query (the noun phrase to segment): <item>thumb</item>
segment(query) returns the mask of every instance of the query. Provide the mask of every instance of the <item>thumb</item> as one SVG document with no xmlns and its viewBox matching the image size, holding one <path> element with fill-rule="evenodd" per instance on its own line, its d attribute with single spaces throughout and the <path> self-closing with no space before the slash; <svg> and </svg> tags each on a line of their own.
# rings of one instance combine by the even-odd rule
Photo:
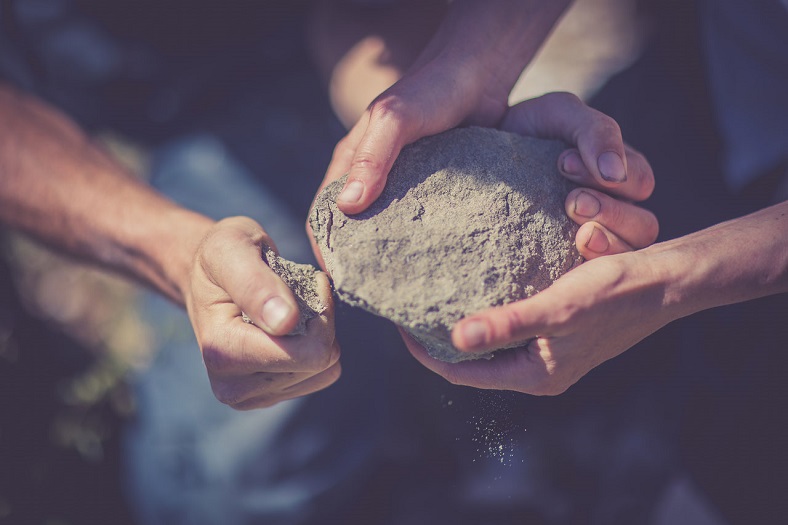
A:
<svg viewBox="0 0 788 525">
<path fill-rule="evenodd" d="M 419 119 L 414 118 L 405 107 L 405 103 L 397 97 L 391 96 L 374 101 L 357 125 L 363 125 L 366 118 L 366 128 L 353 156 L 345 185 L 337 199 L 337 205 L 345 214 L 357 214 L 368 208 L 382 193 L 390 170 L 403 146 L 415 140 L 420 124 Z"/>
<path fill-rule="evenodd" d="M 545 335 L 545 330 L 549 329 L 548 311 L 544 307 L 544 296 L 546 290 L 531 298 L 523 300 L 486 310 L 463 319 L 456 324 L 452 331 L 452 342 L 459 350 L 476 352 L 482 350 L 492 350 L 509 346 L 516 343 L 522 343 L 530 339 Z"/>
<path fill-rule="evenodd" d="M 218 232 L 207 242 L 201 255 L 201 262 L 209 279 L 225 291 L 231 301 L 257 325 L 270 335 L 276 336 L 288 334 L 297 324 L 299 315 L 296 301 L 290 289 L 263 260 L 261 256 L 261 242 L 271 245 L 270 239 L 255 222 L 244 218 L 233 218 L 222 221 L 230 226 L 222 234 Z"/>
</svg>

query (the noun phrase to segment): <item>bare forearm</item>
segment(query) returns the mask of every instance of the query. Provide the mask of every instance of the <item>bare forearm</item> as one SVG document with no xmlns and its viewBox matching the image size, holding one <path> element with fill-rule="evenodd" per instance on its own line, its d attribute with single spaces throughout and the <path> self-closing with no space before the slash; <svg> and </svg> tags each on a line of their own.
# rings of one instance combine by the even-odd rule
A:
<svg viewBox="0 0 788 525">
<path fill-rule="evenodd" d="M 641 252 L 653 258 L 655 269 L 666 282 L 665 293 L 666 307 L 674 311 L 674 318 L 682 317 L 698 311 L 722 305 L 745 301 L 772 294 L 788 292 L 788 200 L 744 217 L 729 221 L 681 238 L 655 245 Z"/>
<path fill-rule="evenodd" d="M 474 0 L 454 0 L 444 21 L 422 56 L 416 63 L 415 67 L 420 66 L 425 60 L 440 55 L 466 65 L 472 60 L 474 67 L 468 68 L 469 74 L 482 74 L 486 82 L 494 82 L 507 95 L 523 70 L 533 58 L 561 16 L 573 0 L 493 0 L 482 2 Z"/>
<path fill-rule="evenodd" d="M 41 102 L 5 86 L 0 87 L 0 221 L 72 254 L 131 276 L 155 288 L 177 302 L 183 302 L 182 289 L 197 244 L 212 223 L 209 219 L 176 206 L 127 173 L 98 147 L 65 116 Z"/>
</svg>

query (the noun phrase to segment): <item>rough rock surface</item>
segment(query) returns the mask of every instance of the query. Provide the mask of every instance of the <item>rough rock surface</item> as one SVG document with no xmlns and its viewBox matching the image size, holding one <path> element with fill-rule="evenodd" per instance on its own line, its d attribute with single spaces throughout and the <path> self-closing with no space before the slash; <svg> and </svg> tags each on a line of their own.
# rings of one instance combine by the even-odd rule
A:
<svg viewBox="0 0 788 525">
<path fill-rule="evenodd" d="M 299 264 L 278 256 L 270 247 L 263 245 L 261 255 L 263 259 L 271 268 L 291 289 L 296 299 L 299 309 L 300 316 L 295 328 L 288 335 L 302 335 L 306 333 L 306 322 L 322 313 L 328 308 L 321 300 L 318 293 L 318 283 L 316 279 L 317 269 L 310 264 Z M 243 313 L 243 318 L 245 322 L 251 323 L 251 319 Z"/>
<path fill-rule="evenodd" d="M 317 198 L 309 221 L 340 299 L 396 322 L 425 346 L 432 356 L 450 363 L 491 354 L 462 354 L 451 345 L 450 330 L 459 319 L 488 307 L 522 299 L 541 291 L 582 260 L 574 245 L 575 224 L 564 213 L 564 199 L 573 186 L 557 170 L 557 157 L 566 146 L 559 142 L 534 139 L 490 129 L 466 127 L 423 139 L 405 148 L 393 166 L 382 195 L 366 212 L 346 217 L 334 204 L 345 179 L 330 184 Z"/>
</svg>

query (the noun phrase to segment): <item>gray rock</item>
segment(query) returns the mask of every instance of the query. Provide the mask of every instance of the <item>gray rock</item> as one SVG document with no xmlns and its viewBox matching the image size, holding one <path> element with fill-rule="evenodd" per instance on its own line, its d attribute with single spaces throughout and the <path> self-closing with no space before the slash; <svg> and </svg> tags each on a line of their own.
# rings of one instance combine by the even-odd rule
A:
<svg viewBox="0 0 788 525">
<path fill-rule="evenodd" d="M 300 316 L 298 322 L 294 328 L 288 335 L 304 335 L 306 331 L 306 322 L 323 313 L 327 307 L 321 300 L 318 293 L 317 269 L 311 265 L 295 263 L 277 255 L 271 248 L 264 244 L 262 248 L 261 256 L 269 266 L 288 286 L 292 291 L 298 304 Z M 253 324 L 250 318 L 242 312 L 243 321 Z"/>
<path fill-rule="evenodd" d="M 451 344 L 450 330 L 459 319 L 484 309 L 529 297 L 547 287 L 582 260 L 573 243 L 577 227 L 564 213 L 564 199 L 573 186 L 557 171 L 557 158 L 566 146 L 560 142 L 540 140 L 485 128 L 464 128 L 425 138 L 403 149 L 393 167 L 382 195 L 366 212 L 348 217 L 335 206 L 336 198 L 346 180 L 334 181 L 317 197 L 309 221 L 340 300 L 392 320 L 419 340 L 434 358 L 452 362 L 492 355 L 459 353 Z"/>
</svg>

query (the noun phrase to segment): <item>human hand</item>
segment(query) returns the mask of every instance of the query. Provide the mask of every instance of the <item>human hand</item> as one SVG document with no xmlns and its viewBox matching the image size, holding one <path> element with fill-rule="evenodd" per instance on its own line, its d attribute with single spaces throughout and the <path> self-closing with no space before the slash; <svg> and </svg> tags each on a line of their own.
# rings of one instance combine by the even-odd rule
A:
<svg viewBox="0 0 788 525">
<path fill-rule="evenodd" d="M 454 382 L 484 388 L 500 388 L 540 394 L 560 393 L 598 364 L 620 353 L 662 325 L 651 327 L 637 318 L 644 314 L 639 281 L 630 281 L 627 272 L 632 273 L 622 261 L 614 260 L 588 262 L 573 270 L 535 297 L 473 315 L 458 322 L 453 331 L 453 344 L 462 351 L 489 351 L 523 341 L 526 347 L 500 352 L 490 361 L 481 360 L 456 364 L 446 364 L 431 358 L 417 342 L 405 336 L 410 352 L 424 365 Z M 570 192 L 565 202 L 567 214 L 581 225 L 576 237 L 577 249 L 589 260 L 605 255 L 620 254 L 648 246 L 655 241 L 659 226 L 653 214 L 631 202 L 646 199 L 654 188 L 653 173 L 644 157 L 623 143 L 620 130 L 614 120 L 582 103 L 576 96 L 556 92 L 511 107 L 501 124 L 501 129 L 526 135 L 563 140 L 573 146 L 558 157 L 559 168 L 563 175 L 582 186 Z M 658 319 L 653 313 L 649 313 L 649 322 Z M 597 326 L 607 328 L 603 335 Z"/>
<path fill-rule="evenodd" d="M 404 146 L 424 137 L 442 132 L 463 123 L 491 127 L 499 122 L 506 110 L 506 92 L 492 93 L 495 89 L 476 74 L 462 79 L 464 85 L 458 88 L 456 80 L 452 76 L 457 65 L 448 60 L 427 63 L 409 73 L 375 99 L 345 137 L 336 146 L 324 179 L 318 193 L 328 184 L 348 173 L 348 180 L 337 201 L 338 208 L 349 215 L 361 212 L 374 202 L 383 190 L 391 167 Z"/>
<path fill-rule="evenodd" d="M 455 326 L 452 337 L 455 346 L 467 352 L 498 348 L 508 341 L 523 341 L 523 347 L 497 352 L 492 359 L 449 364 L 432 359 L 421 346 L 403 332 L 403 336 L 411 352 L 422 364 L 454 383 L 490 389 L 506 389 L 533 394 L 552 395 L 561 393 L 596 366 L 618 355 L 671 321 L 710 308 L 788 292 L 788 238 L 785 227 L 788 215 L 788 202 L 784 202 L 743 217 L 725 222 L 686 236 L 655 244 L 642 250 L 601 257 L 585 263 L 565 274 L 550 287 L 529 299 L 490 309 L 464 319 Z"/>
<path fill-rule="evenodd" d="M 508 107 L 508 96 L 520 74 L 536 52 L 561 14 L 571 2 L 564 0 L 545 2 L 512 2 L 508 0 L 491 0 L 483 3 L 467 1 L 452 2 L 448 14 L 429 44 L 401 79 L 374 100 L 345 138 L 338 143 L 320 190 L 326 185 L 348 174 L 348 180 L 336 203 L 344 213 L 355 214 L 364 210 L 380 195 L 391 167 L 402 147 L 423 137 L 445 131 L 461 124 L 494 127 L 501 121 Z"/>
<path fill-rule="evenodd" d="M 341 372 L 339 347 L 335 339 L 332 297 L 326 274 L 318 273 L 320 298 L 327 307 L 326 312 L 307 322 L 307 334 L 300 336 L 286 336 L 295 326 L 299 318 L 298 306 L 290 289 L 261 259 L 261 247 L 263 243 L 275 248 L 265 231 L 253 220 L 241 216 L 220 221 L 212 228 L 197 249 L 185 298 L 187 309 L 198 340 L 214 394 L 222 402 L 240 410 L 245 410 L 270 406 L 281 401 L 305 395 L 323 389 L 337 380 Z M 246 313 L 255 325 L 244 323 L 241 311 Z"/>
<path fill-rule="evenodd" d="M 429 356 L 424 348 L 402 331 L 403 337 L 412 355 L 426 367 L 455 384 L 487 389 L 510 390 L 537 395 L 559 395 L 599 364 L 618 355 L 672 320 L 663 308 L 665 289 L 651 265 L 648 257 L 637 251 L 595 259 L 585 263 L 565 274 L 550 287 L 528 299 L 489 309 L 464 319 L 456 325 L 452 334 L 452 342 L 459 350 L 475 352 L 500 348 L 514 341 L 523 341 L 523 347 L 499 351 L 490 360 L 480 359 L 451 364 L 439 361 Z"/>
</svg>

